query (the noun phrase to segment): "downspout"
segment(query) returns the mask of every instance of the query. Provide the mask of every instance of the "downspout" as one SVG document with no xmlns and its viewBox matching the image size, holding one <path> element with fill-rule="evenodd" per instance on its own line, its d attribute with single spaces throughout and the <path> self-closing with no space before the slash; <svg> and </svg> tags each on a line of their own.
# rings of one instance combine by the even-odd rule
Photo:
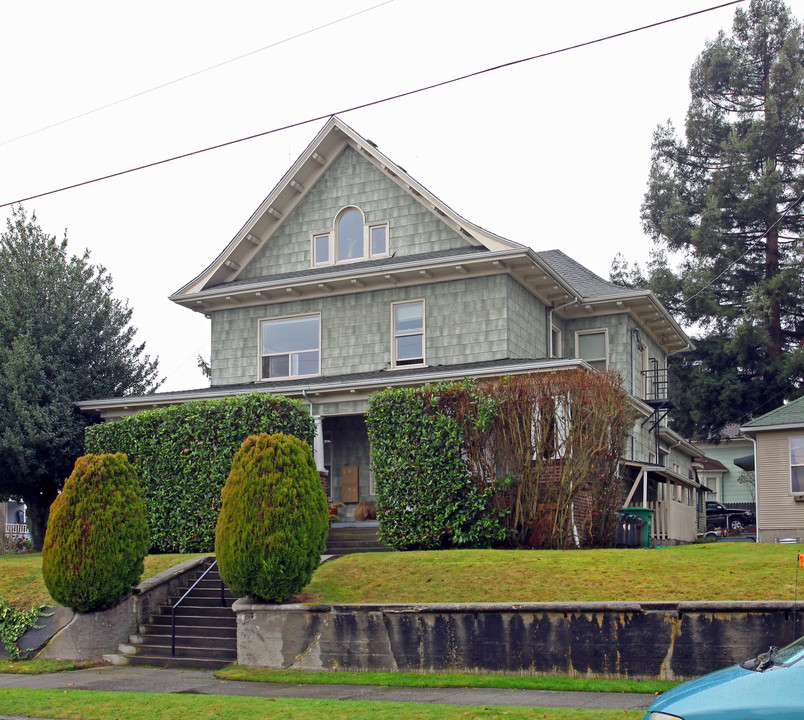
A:
<svg viewBox="0 0 804 720">
<path fill-rule="evenodd" d="M 557 310 L 561 310 L 572 305 L 580 303 L 580 299 L 576 297 L 571 301 L 556 307 L 551 306 L 548 310 L 547 325 L 547 338 L 548 358 L 552 358 L 554 356 L 552 342 L 552 322 L 553 312 Z"/>
<path fill-rule="evenodd" d="M 758 469 L 757 447 L 756 436 L 750 437 L 754 448 L 754 466 L 755 498 L 756 530 L 756 541 L 757 543 L 761 542 L 761 535 L 759 517 L 759 511 L 760 507 L 759 496 Z"/>
</svg>

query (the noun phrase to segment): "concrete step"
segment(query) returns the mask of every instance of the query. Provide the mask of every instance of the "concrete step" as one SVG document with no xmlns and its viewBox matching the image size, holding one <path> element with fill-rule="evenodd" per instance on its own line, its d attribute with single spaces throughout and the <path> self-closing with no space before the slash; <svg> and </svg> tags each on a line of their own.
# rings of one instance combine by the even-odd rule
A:
<svg viewBox="0 0 804 720">
<path fill-rule="evenodd" d="M 140 630 L 140 634 L 132 637 L 130 645 L 122 645 L 117 660 L 134 665 L 146 665 L 162 667 L 218 669 L 237 661 L 237 636 L 236 617 L 230 608 L 236 597 L 224 586 L 224 606 L 221 606 L 221 580 L 214 569 L 193 589 L 175 610 L 175 654 L 172 647 L 172 607 L 188 591 L 201 573 L 188 573 L 183 589 L 178 590 Z"/>
<path fill-rule="evenodd" d="M 195 626 L 200 627 L 236 627 L 236 615 L 229 609 L 223 609 L 225 613 L 208 614 L 208 608 L 205 608 L 194 614 L 192 613 L 181 613 L 177 611 L 175 621 L 177 627 L 191 627 Z M 160 614 L 152 616 L 149 621 L 148 625 L 163 626 L 171 627 L 171 615 L 169 611 L 165 614 Z"/>
<path fill-rule="evenodd" d="M 211 640 L 202 638 L 189 639 L 185 638 L 176 638 L 175 657 L 188 658 L 197 657 L 207 659 L 235 662 L 237 658 L 236 642 L 232 647 L 225 647 L 220 645 L 214 645 Z M 153 657 L 172 658 L 172 648 L 170 636 L 160 636 L 160 638 L 150 639 L 137 647 L 137 655 L 146 655 Z"/>
<path fill-rule="evenodd" d="M 204 638 L 209 642 L 216 642 L 220 640 L 236 640 L 237 634 L 236 623 L 226 627 L 202 626 L 195 625 L 189 626 L 184 626 L 176 624 L 176 637 L 188 640 L 200 638 Z M 153 639 L 158 642 L 162 642 L 165 637 L 171 638 L 171 625 L 148 624 L 143 627 L 140 637 L 144 640 L 147 636 L 149 640 Z"/>
</svg>

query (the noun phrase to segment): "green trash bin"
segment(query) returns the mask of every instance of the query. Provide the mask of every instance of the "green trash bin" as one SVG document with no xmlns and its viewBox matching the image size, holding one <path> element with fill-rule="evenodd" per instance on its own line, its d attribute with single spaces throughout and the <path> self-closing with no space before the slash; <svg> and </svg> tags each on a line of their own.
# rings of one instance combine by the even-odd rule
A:
<svg viewBox="0 0 804 720">
<path fill-rule="evenodd" d="M 651 527 L 652 517 L 655 511 L 653 509 L 641 507 L 627 507 L 622 509 L 623 512 L 637 516 L 642 519 L 644 523 L 643 527 L 642 542 L 642 547 L 651 547 Z"/>
</svg>

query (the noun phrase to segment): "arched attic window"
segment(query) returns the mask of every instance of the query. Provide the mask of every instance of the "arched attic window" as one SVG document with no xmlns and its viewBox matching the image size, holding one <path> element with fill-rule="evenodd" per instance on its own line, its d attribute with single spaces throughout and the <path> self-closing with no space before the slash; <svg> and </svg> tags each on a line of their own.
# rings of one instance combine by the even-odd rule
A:
<svg viewBox="0 0 804 720">
<path fill-rule="evenodd" d="M 364 219 L 361 211 L 354 207 L 348 207 L 341 212 L 336 223 L 336 253 L 337 262 L 342 262 L 359 259 L 365 257 Z"/>
<path fill-rule="evenodd" d="M 389 226 L 387 221 L 383 222 L 367 224 L 362 211 L 357 206 L 348 206 L 339 212 L 336 216 L 331 230 L 314 233 L 312 237 L 312 265 L 316 266 L 346 263 L 379 257 L 387 257 L 389 253 Z"/>
</svg>

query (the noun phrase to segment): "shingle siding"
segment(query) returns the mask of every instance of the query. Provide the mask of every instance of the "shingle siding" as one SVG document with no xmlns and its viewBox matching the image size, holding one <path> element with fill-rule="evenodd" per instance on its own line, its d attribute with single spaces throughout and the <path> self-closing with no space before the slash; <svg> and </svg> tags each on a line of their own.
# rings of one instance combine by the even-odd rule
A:
<svg viewBox="0 0 804 720">
<path fill-rule="evenodd" d="M 507 326 L 509 282 L 507 276 L 500 275 L 348 295 L 226 310 L 212 313 L 212 346 L 213 386 L 258 381 L 259 363 L 259 320 L 312 313 L 321 313 L 321 373 L 325 376 L 367 372 L 389 367 L 392 360 L 391 304 L 395 302 L 424 299 L 425 305 L 425 348 L 426 364 L 431 366 L 492 360 L 508 356 Z"/>
<path fill-rule="evenodd" d="M 546 325 L 546 310 L 545 305 L 513 279 L 508 278 L 507 308 L 508 318 L 508 357 L 515 358 L 540 358 L 548 356 Z"/>
<path fill-rule="evenodd" d="M 353 149 L 347 147 L 272 237 L 243 270 L 238 279 L 247 279 L 303 270 L 311 268 L 311 246 L 313 234 L 331 231 L 335 217 L 343 207 L 354 205 L 360 208 L 368 224 L 389 223 L 389 252 L 401 256 L 466 247 L 470 247 L 469 243 Z"/>
</svg>

